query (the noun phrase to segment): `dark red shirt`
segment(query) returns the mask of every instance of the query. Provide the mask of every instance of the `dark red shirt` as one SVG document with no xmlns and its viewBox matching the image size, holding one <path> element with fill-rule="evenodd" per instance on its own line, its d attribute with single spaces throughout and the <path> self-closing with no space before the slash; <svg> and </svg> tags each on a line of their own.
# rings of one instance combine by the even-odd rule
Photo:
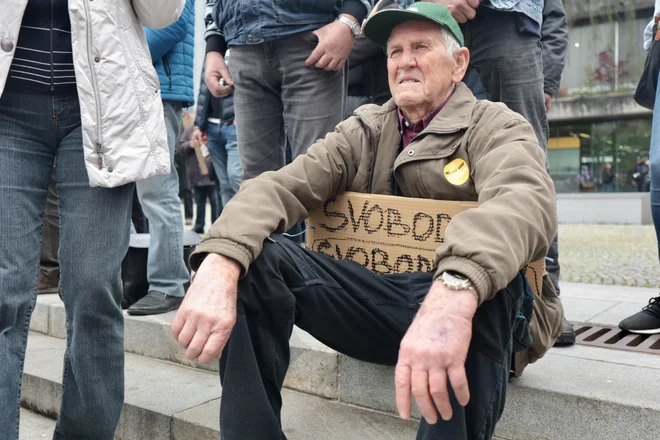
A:
<svg viewBox="0 0 660 440">
<path fill-rule="evenodd" d="M 451 94 L 448 99 L 441 103 L 437 108 L 417 122 L 413 123 L 407 119 L 399 107 L 397 111 L 398 116 L 400 133 L 402 138 L 403 145 L 403 149 L 407 148 L 410 142 L 426 128 L 433 119 L 443 108 L 451 97 Z"/>
</svg>

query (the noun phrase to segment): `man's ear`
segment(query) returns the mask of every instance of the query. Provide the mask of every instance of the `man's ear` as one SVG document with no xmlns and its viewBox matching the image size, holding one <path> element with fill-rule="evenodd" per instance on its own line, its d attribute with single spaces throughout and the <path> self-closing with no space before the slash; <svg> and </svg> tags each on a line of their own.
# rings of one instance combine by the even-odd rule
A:
<svg viewBox="0 0 660 440">
<path fill-rule="evenodd" d="M 468 68 L 470 59 L 470 54 L 468 48 L 462 47 L 457 51 L 453 54 L 452 78 L 452 82 L 455 84 L 459 83 L 464 77 Z"/>
</svg>

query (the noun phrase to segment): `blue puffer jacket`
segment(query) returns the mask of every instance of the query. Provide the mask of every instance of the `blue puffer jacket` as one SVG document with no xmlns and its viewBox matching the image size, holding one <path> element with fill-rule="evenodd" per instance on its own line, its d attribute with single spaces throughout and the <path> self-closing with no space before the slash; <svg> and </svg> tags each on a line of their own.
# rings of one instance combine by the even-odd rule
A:
<svg viewBox="0 0 660 440">
<path fill-rule="evenodd" d="M 194 103 L 193 80 L 194 38 L 194 26 L 195 22 L 194 15 L 194 0 L 186 0 L 185 8 L 179 19 L 167 28 L 155 30 L 146 27 L 145 30 L 153 64 L 158 74 L 160 82 L 162 99 L 169 101 L 181 101 L 186 108 Z"/>
</svg>

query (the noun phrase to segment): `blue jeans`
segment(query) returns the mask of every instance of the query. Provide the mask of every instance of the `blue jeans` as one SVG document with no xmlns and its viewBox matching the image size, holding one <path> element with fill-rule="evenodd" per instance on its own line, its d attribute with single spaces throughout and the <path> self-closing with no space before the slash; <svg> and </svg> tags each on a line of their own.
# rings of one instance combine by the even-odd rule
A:
<svg viewBox="0 0 660 440">
<path fill-rule="evenodd" d="M 111 189 L 90 187 L 83 154 L 80 112 L 77 96 L 53 96 L 14 94 L 6 90 L 0 102 L 0 254 L 0 440 L 17 440 L 18 434 L 21 380 L 30 318 L 35 304 L 40 255 L 42 220 L 53 162 L 57 158 L 56 179 L 60 219 L 60 290 L 66 310 L 67 346 L 64 361 L 63 396 L 54 439 L 112 439 L 120 416 L 124 395 L 123 317 L 120 305 L 122 290 L 120 275 L 121 263 L 128 249 L 131 206 L 134 183 Z"/>
<path fill-rule="evenodd" d="M 163 101 L 166 128 L 171 164 L 171 172 L 167 175 L 157 176 L 137 182 L 137 193 L 145 215 L 149 221 L 150 241 L 148 256 L 147 276 L 149 283 L 149 291 L 154 290 L 175 297 L 184 297 L 184 286 L 189 280 L 189 274 L 184 262 L 183 251 L 183 225 L 181 207 L 181 202 L 178 196 L 179 190 L 179 183 L 174 161 L 175 144 L 180 132 L 182 113 L 181 102 Z"/>
<path fill-rule="evenodd" d="M 240 188 L 242 168 L 239 157 L 236 130 L 236 126 L 233 124 L 229 125 L 209 123 L 207 129 L 207 144 L 212 160 L 214 169 L 217 176 L 220 187 L 220 202 L 224 207 Z"/>
<path fill-rule="evenodd" d="M 659 255 L 660 258 L 660 88 L 657 88 L 653 114 L 651 138 L 650 153 L 650 189 L 651 211 L 655 228 Z M 659 82 L 660 85 L 660 77 Z"/>
</svg>

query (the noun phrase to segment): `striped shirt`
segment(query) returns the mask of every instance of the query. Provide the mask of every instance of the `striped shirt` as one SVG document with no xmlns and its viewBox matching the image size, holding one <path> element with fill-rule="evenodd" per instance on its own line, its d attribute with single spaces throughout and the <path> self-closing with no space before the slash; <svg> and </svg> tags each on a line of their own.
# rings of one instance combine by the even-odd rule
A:
<svg viewBox="0 0 660 440">
<path fill-rule="evenodd" d="M 68 0 L 29 0 L 22 21 L 15 53 L 9 73 L 7 85 L 15 90 L 31 93 L 75 93 L 75 74 L 73 64 L 71 37 L 71 26 L 68 9 Z"/>
</svg>

